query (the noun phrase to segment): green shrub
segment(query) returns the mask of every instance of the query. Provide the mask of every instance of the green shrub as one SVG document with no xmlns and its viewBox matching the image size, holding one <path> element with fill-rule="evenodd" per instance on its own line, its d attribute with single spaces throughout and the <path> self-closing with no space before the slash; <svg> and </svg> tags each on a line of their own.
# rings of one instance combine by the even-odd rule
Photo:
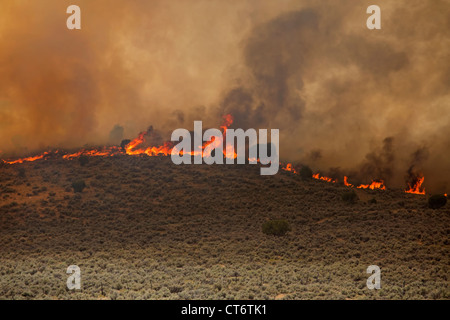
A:
<svg viewBox="0 0 450 320">
<path fill-rule="evenodd" d="M 342 199 L 344 202 L 351 203 L 355 203 L 357 201 L 358 197 L 356 193 L 355 193 L 353 189 L 352 191 L 348 191 L 343 193 L 342 195 Z"/>
<path fill-rule="evenodd" d="M 436 194 L 438 195 L 432 195 L 428 200 L 429 207 L 433 209 L 437 209 L 443 207 L 447 202 L 447 198 L 445 195 L 441 194 Z"/>
<path fill-rule="evenodd" d="M 308 166 L 302 166 L 299 172 L 301 179 L 307 180 L 308 179 L 312 179 L 313 172 L 312 171 Z"/>
<path fill-rule="evenodd" d="M 75 193 L 80 192 L 82 192 L 85 187 L 86 187 L 86 183 L 83 180 L 79 180 L 74 182 L 73 181 L 72 186 L 73 188 Z"/>
<path fill-rule="evenodd" d="M 81 166 L 86 166 L 84 165 L 88 164 L 89 160 L 89 157 L 85 155 L 83 155 L 78 158 L 78 159 Z"/>
<path fill-rule="evenodd" d="M 262 230 L 264 234 L 271 235 L 282 236 L 286 234 L 287 232 L 291 230 L 289 223 L 285 220 L 270 220 L 265 222 L 262 226 Z"/>
</svg>

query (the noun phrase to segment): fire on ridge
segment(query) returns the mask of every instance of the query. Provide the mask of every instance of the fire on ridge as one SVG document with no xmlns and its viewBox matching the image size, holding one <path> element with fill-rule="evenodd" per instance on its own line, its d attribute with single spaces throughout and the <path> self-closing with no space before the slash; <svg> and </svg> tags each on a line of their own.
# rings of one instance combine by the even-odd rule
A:
<svg viewBox="0 0 450 320">
<path fill-rule="evenodd" d="M 369 184 L 362 184 L 358 186 L 355 186 L 348 181 L 349 178 L 346 176 L 344 176 L 343 181 L 344 185 L 348 187 L 355 187 L 360 189 L 383 190 L 387 189 L 384 181 L 380 179 L 381 180 L 374 180 Z M 409 182 L 406 190 L 405 188 L 405 193 L 424 195 L 426 194 L 425 189 L 423 185 L 425 178 L 422 176 L 415 178 L 410 184 Z M 335 179 L 325 176 L 321 175 L 320 173 L 312 174 L 312 178 L 323 181 L 333 183 L 337 183 L 339 179 Z M 287 163 L 287 165 L 281 169 L 297 174 L 297 172 L 291 163 Z"/>
<path fill-rule="evenodd" d="M 31 162 L 42 159 L 45 160 L 62 154 L 62 159 L 71 160 L 81 156 L 100 157 L 105 157 L 119 155 L 127 155 L 131 156 L 135 155 L 160 156 L 166 156 L 170 155 L 173 148 L 173 143 L 168 141 L 159 146 L 139 147 L 145 142 L 145 138 L 149 131 L 144 131 L 139 134 L 137 138 L 128 143 L 123 149 L 119 146 L 115 146 L 87 149 L 82 149 L 74 153 L 66 153 L 61 150 L 43 152 L 42 154 L 34 156 L 11 160 L 0 160 L 4 163 L 12 165 L 27 162 Z M 405 190 L 406 193 L 424 195 L 426 194 L 423 185 L 425 179 L 422 175 L 415 178 L 410 182 Z M 348 182 L 348 177 L 344 176 L 343 182 L 345 186 L 363 189 L 380 190 L 386 190 L 386 186 L 383 180 L 374 180 L 369 184 L 362 184 L 358 186 L 354 186 Z M 231 114 L 223 116 L 223 122 L 220 127 L 224 134 L 233 122 L 233 118 Z M 332 183 L 337 183 L 339 179 L 335 179 L 319 174 L 321 173 L 314 173 L 311 178 Z M 294 174 L 298 174 L 291 163 L 287 163 L 282 169 Z M 220 143 L 213 140 L 203 143 L 202 150 L 212 143 Z M 233 146 L 227 144 L 223 151 L 225 156 L 227 155 L 227 150 Z M 196 155 L 193 150 L 190 155 Z M 237 157 L 236 151 L 233 158 Z"/>
<path fill-rule="evenodd" d="M 63 154 L 61 158 L 68 160 L 74 159 L 82 156 L 101 157 L 105 157 L 119 155 L 142 155 L 144 154 L 150 156 L 166 156 L 170 155 L 173 148 L 173 143 L 169 141 L 164 142 L 162 145 L 158 146 L 140 147 L 146 140 L 145 138 L 149 131 L 146 131 L 139 133 L 138 137 L 127 144 L 123 149 L 118 146 L 103 147 L 87 149 L 82 149 L 74 153 L 66 153 L 62 150 L 48 151 L 36 156 L 10 160 L 0 160 L 7 164 L 17 164 L 27 162 L 31 162 L 42 159 L 47 159 L 55 156 L 58 154 Z M 231 114 L 223 116 L 223 122 L 220 127 L 222 131 L 224 135 L 228 128 L 233 122 L 233 118 Z M 202 146 L 203 151 L 210 144 L 222 143 L 222 141 L 217 141 L 213 140 L 205 142 Z M 230 146 L 227 146 L 224 151 L 224 156 L 226 153 Z M 191 151 L 192 156 L 196 155 L 195 151 Z M 234 152 L 234 158 L 238 157 L 237 156 L 236 152 Z"/>
</svg>

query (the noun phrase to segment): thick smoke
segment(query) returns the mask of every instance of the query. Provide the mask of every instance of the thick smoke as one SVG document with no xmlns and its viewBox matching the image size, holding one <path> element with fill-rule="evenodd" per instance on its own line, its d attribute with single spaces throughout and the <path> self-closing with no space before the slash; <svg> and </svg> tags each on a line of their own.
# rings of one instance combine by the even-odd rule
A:
<svg viewBox="0 0 450 320">
<path fill-rule="evenodd" d="M 87 144 L 108 143 L 110 130 L 118 123 L 124 128 L 124 137 L 132 138 L 151 123 L 165 140 L 171 131 L 182 126 L 192 130 L 193 120 L 204 120 L 204 127 L 218 127 L 222 113 L 233 113 L 235 120 L 233 127 L 280 128 L 280 151 L 282 159 L 307 164 L 314 169 L 337 174 L 353 174 L 355 180 L 385 179 L 390 185 L 403 187 L 408 170 L 424 174 L 427 190 L 446 191 L 450 189 L 450 168 L 448 164 L 450 145 L 450 35 L 450 7 L 445 0 L 377 1 L 382 11 L 382 30 L 366 29 L 366 8 L 373 3 L 368 1 L 288 1 L 155 1 L 76 1 L 82 10 L 82 31 L 70 31 L 65 28 L 66 8 L 74 1 L 7 1 L 0 12 L 0 151 L 8 153 L 21 153 L 47 147 L 72 147 Z M 419 149 L 427 150 L 428 156 L 416 162 L 413 155 Z"/>
<path fill-rule="evenodd" d="M 225 68 L 237 59 L 238 46 L 234 44 L 238 41 L 230 24 L 237 27 L 235 12 L 239 7 L 218 3 L 171 1 L 107 1 L 25 0 L 21 1 L 5 1 L 0 11 L 0 149 L 0 157 L 11 155 L 20 155 L 49 147 L 76 147 L 88 144 L 104 144 L 109 142 L 109 134 L 114 125 L 118 124 L 124 128 L 124 136 L 134 138 L 150 124 L 167 133 L 177 127 L 191 125 L 193 120 L 203 120 L 207 107 L 217 102 L 226 81 Z M 81 7 L 82 30 L 68 30 L 66 26 L 66 8 L 73 3 Z M 216 23 L 219 16 L 222 20 L 221 24 Z"/>
<path fill-rule="evenodd" d="M 389 185 L 401 186 L 405 184 L 405 174 L 411 179 L 411 172 L 428 175 L 426 182 L 433 189 L 442 191 L 449 187 L 450 173 L 448 166 L 438 159 L 438 154 L 448 154 L 450 97 L 448 90 L 443 90 L 443 84 L 448 82 L 450 38 L 445 30 L 450 16 L 450 7 L 442 1 L 428 3 L 416 2 L 407 6 L 381 4 L 384 15 L 382 30 L 372 32 L 365 28 L 364 4 L 356 4 L 348 1 L 338 1 L 333 6 L 330 2 L 317 4 L 281 14 L 253 28 L 243 45 L 244 59 L 248 72 L 247 82 L 229 91 L 222 103 L 223 110 L 238 115 L 236 125 L 244 127 L 282 127 L 281 154 L 288 160 L 295 159 L 337 178 L 345 174 L 360 182 L 382 179 Z M 437 158 L 423 156 L 424 150 Z M 406 29 L 417 34 L 405 34 Z M 439 27 L 434 20 L 444 23 Z"/>
</svg>

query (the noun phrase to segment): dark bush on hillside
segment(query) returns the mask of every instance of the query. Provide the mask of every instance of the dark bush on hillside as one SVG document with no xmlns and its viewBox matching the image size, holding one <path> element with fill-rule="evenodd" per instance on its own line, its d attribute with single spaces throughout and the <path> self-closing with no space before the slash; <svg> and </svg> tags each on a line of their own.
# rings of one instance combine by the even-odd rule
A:
<svg viewBox="0 0 450 320">
<path fill-rule="evenodd" d="M 442 207 L 446 205 L 447 201 L 447 197 L 445 195 L 441 194 L 437 194 L 430 197 L 428 200 L 429 207 L 433 209 L 437 209 Z"/>
<path fill-rule="evenodd" d="M 80 159 L 78 159 L 81 166 L 84 166 L 89 163 L 89 157 L 84 155 L 83 155 L 78 158 Z"/>
<path fill-rule="evenodd" d="M 124 141 L 123 139 L 120 145 L 123 150 L 125 150 L 125 147 L 132 141 L 128 139 L 124 139 Z"/>
<path fill-rule="evenodd" d="M 84 191 L 83 190 L 86 186 L 85 182 L 83 180 L 79 180 L 74 182 L 73 181 L 72 186 L 73 188 L 75 193 L 80 192 Z"/>
<path fill-rule="evenodd" d="M 286 234 L 287 232 L 291 230 L 289 223 L 285 220 L 270 220 L 265 222 L 262 226 L 262 230 L 264 234 L 271 235 L 282 236 Z"/>
<path fill-rule="evenodd" d="M 299 173 L 301 178 L 302 179 L 306 180 L 308 179 L 312 179 L 313 172 L 312 171 L 308 166 L 302 166 Z"/>
<path fill-rule="evenodd" d="M 353 191 L 348 191 L 343 193 L 342 195 L 342 199 L 344 202 L 351 203 L 355 203 L 357 201 L 358 197 L 356 193 L 352 190 Z"/>
<path fill-rule="evenodd" d="M 19 168 L 18 171 L 18 176 L 21 178 L 26 178 L 26 172 L 25 168 Z"/>
</svg>

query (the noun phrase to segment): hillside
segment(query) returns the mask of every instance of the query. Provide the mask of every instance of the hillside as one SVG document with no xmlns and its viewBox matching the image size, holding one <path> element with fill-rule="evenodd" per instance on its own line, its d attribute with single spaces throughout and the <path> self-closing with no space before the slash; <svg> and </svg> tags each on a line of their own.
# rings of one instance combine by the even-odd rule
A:
<svg viewBox="0 0 450 320">
<path fill-rule="evenodd" d="M 359 199 L 353 204 L 344 202 L 341 196 L 349 187 L 316 180 L 303 181 L 297 175 L 281 170 L 276 176 L 260 176 L 257 165 L 203 165 L 175 166 L 168 157 L 115 156 L 92 158 L 82 167 L 78 160 L 44 160 L 14 165 L 5 165 L 0 168 L 0 298 L 17 299 L 37 298 L 60 299 L 398 299 L 449 299 L 449 275 L 450 205 L 434 210 L 427 208 L 427 196 L 406 194 L 401 190 L 355 190 Z M 262 234 L 262 224 L 269 219 L 286 219 L 292 228 L 284 237 Z M 82 291 L 70 291 L 66 289 L 67 267 L 73 263 L 81 268 Z M 369 290 L 366 286 L 366 267 L 376 264 L 382 268 L 381 290 Z M 71 183 L 83 179 L 88 186 L 81 193 L 74 193 Z"/>
</svg>

